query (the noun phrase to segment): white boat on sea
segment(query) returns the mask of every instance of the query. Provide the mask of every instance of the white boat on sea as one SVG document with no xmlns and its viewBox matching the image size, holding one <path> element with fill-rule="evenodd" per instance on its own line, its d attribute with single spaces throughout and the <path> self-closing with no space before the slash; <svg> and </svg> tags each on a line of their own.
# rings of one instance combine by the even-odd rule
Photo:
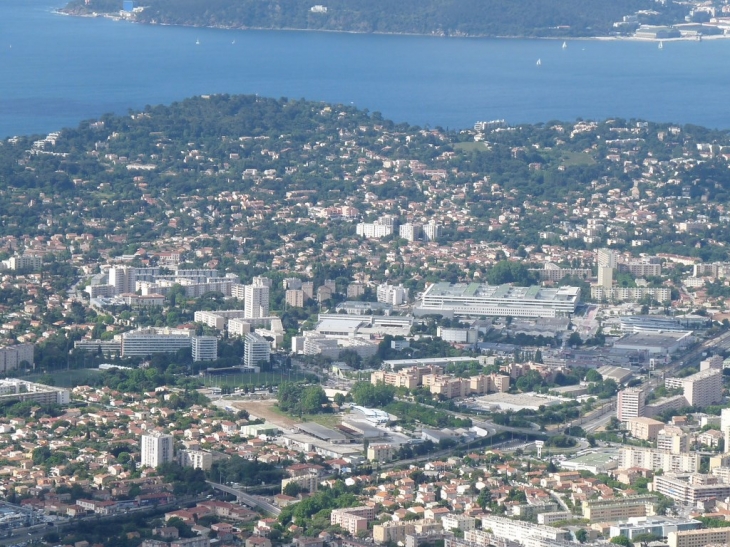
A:
<svg viewBox="0 0 730 547">
<path fill-rule="evenodd" d="M 536 63 L 537 66 L 541 66 L 542 62 L 541 64 L 541 59 L 538 59 Z"/>
<path fill-rule="evenodd" d="M 562 49 L 567 49 L 568 45 L 567 47 L 567 42 L 564 41 L 562 45 Z"/>
<path fill-rule="evenodd" d="M 196 41 L 196 45 L 200 45 L 200 41 L 198 38 Z"/>
<path fill-rule="evenodd" d="M 663 49 L 663 41 L 660 41 L 658 47 L 658 49 Z"/>
</svg>

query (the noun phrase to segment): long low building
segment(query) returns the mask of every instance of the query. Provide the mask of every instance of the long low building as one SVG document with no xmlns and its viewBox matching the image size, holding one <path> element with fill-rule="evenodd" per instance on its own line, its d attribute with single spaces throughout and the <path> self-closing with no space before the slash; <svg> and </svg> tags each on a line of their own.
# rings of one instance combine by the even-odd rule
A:
<svg viewBox="0 0 730 547">
<path fill-rule="evenodd" d="M 2 379 L 0 382 L 0 402 L 15 401 L 30 401 L 42 404 L 52 404 L 65 405 L 70 402 L 70 391 L 66 389 L 26 381 L 17 379 Z"/>
<path fill-rule="evenodd" d="M 568 539 L 569 533 L 564 529 L 535 524 L 527 522 L 513 520 L 508 518 L 496 516 L 486 516 L 482 518 L 482 529 L 486 530 L 490 529 L 495 536 L 506 538 L 512 538 L 519 542 L 521 542 L 530 537 L 551 540 L 563 540 Z"/>
<path fill-rule="evenodd" d="M 715 528 L 670 532 L 668 536 L 668 541 L 669 547 L 703 547 L 707 545 L 730 545 L 730 528 L 726 527 L 722 528 Z"/>
<path fill-rule="evenodd" d="M 717 477 L 693 474 L 667 474 L 654 476 L 653 486 L 654 491 L 669 497 L 680 503 L 695 505 L 699 501 L 710 499 L 712 498 L 723 499 L 730 497 L 730 484 L 720 483 Z"/>
<path fill-rule="evenodd" d="M 423 294 L 421 305 L 417 310 L 419 314 L 449 314 L 465 316 L 532 317 L 559 317 L 573 314 L 580 299 L 580 287 L 543 288 L 538 286 L 517 287 L 506 284 L 500 285 L 493 285 L 474 283 L 466 283 L 453 284 L 442 282 L 431 285 Z"/>
</svg>

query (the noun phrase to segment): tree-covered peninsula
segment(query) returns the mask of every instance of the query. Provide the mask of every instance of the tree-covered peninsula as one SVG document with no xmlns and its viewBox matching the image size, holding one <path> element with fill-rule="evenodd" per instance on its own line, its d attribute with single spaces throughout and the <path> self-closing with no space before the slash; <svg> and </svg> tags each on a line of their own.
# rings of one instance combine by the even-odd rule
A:
<svg viewBox="0 0 730 547">
<path fill-rule="evenodd" d="M 638 22 L 649 24 L 669 24 L 683 20 L 688 7 L 672 3 L 660 3 L 650 0 L 494 0 L 329 0 L 321 2 L 300 0 L 146 0 L 129 18 L 142 23 L 209 27 L 312 30 L 375 33 L 469 36 L 582 37 L 605 36 L 616 33 L 615 22 L 622 21 L 625 16 L 635 17 Z M 122 0 L 72 0 L 64 10 L 68 13 L 80 15 L 101 14 L 120 14 Z"/>
</svg>

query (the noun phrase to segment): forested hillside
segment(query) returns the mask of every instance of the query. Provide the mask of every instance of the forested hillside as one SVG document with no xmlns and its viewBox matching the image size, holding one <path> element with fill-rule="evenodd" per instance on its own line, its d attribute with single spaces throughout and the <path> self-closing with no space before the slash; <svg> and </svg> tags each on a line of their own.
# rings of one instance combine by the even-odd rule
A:
<svg viewBox="0 0 730 547">
<path fill-rule="evenodd" d="M 685 15 L 686 9 L 673 3 L 663 5 L 652 0 L 356 0 L 327 0 L 320 3 L 327 11 L 311 9 L 317 2 L 309 0 L 148 0 L 141 3 L 145 9 L 136 15 L 136 21 L 149 23 L 240 28 L 294 29 L 439 35 L 474 36 L 588 36 L 607 35 L 614 31 L 613 23 L 640 10 L 654 10 L 658 15 L 643 16 L 643 23 L 676 23 Z M 66 9 L 72 13 L 115 13 L 121 8 L 121 0 L 73 0 Z"/>
</svg>

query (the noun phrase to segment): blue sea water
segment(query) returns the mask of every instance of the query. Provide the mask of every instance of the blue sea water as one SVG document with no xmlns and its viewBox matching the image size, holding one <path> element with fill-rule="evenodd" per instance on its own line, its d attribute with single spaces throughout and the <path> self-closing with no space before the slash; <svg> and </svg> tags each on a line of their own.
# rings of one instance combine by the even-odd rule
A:
<svg viewBox="0 0 730 547">
<path fill-rule="evenodd" d="M 503 118 L 512 123 L 621 117 L 696 124 L 730 129 L 730 41 L 666 42 L 660 51 L 656 43 L 619 41 L 570 41 L 564 50 L 561 41 L 531 40 L 465 39 L 304 32 L 242 31 L 137 25 L 100 18 L 75 18 L 52 13 L 64 3 L 57 0 L 0 0 L 0 137 L 53 131 L 108 112 L 124 113 L 147 104 L 168 103 L 201 93 L 244 93 L 348 103 L 382 113 L 390 119 L 424 125 L 465 128 L 477 121 Z"/>
</svg>

